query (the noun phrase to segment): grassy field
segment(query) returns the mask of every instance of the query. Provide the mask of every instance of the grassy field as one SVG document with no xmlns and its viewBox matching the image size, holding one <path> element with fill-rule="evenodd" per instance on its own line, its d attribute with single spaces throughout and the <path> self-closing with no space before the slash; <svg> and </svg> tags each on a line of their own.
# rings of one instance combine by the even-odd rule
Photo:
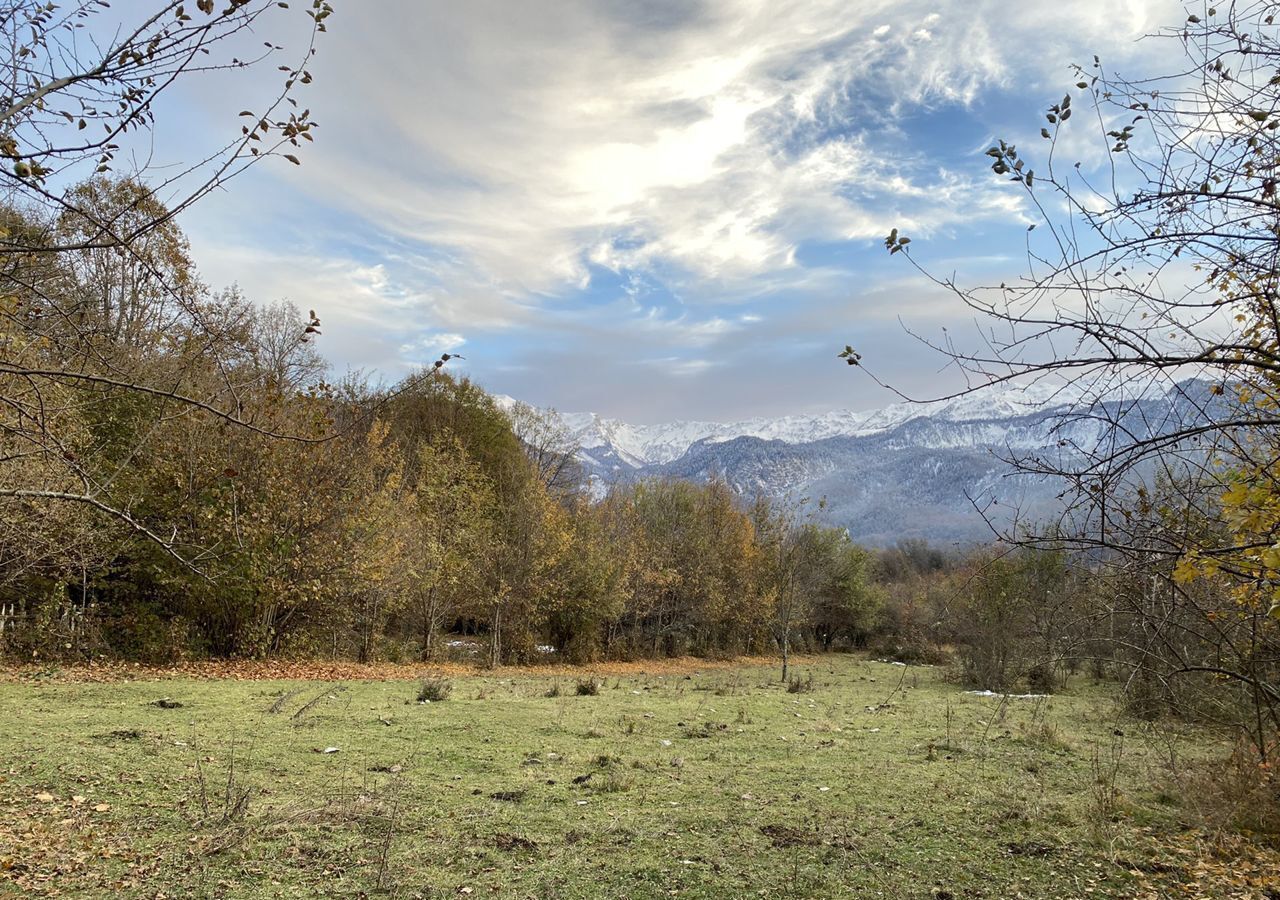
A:
<svg viewBox="0 0 1280 900">
<path fill-rule="evenodd" d="M 944 679 L 941 671 L 834 656 L 800 662 L 812 690 L 791 694 L 765 666 L 657 666 L 652 673 L 600 670 L 597 695 L 578 695 L 578 677 L 521 671 L 454 677 L 447 701 L 419 704 L 417 682 L 400 680 L 291 681 L 188 678 L 85 683 L 63 678 L 0 685 L 0 896 L 253 897 L 951 897 L 1280 897 L 1273 852 L 1224 844 L 1182 824 L 1188 815 L 1167 773 L 1170 751 L 1188 760 L 1224 752 L 1201 735 L 1159 731 L 1119 718 L 1107 688 L 1080 678 L 1051 700 L 976 697 Z"/>
</svg>

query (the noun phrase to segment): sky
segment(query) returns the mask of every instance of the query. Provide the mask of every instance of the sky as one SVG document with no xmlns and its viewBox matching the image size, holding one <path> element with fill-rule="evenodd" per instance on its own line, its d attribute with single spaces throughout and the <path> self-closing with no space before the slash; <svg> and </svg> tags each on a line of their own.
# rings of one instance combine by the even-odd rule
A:
<svg viewBox="0 0 1280 900">
<path fill-rule="evenodd" d="M 206 281 L 238 287 L 259 303 L 287 299 L 324 321 L 321 349 L 339 372 L 355 368 L 392 382 L 445 351 L 466 357 L 449 365 L 495 392 L 566 411 L 591 411 L 641 424 L 692 418 L 717 421 L 884 406 L 898 398 L 835 357 L 849 343 L 877 376 L 914 397 L 954 391 L 959 377 L 906 330 L 932 335 L 973 326 L 956 301 L 884 251 L 883 238 L 895 226 L 913 238 L 913 254 L 932 271 L 995 282 L 1024 270 L 1027 228 L 1037 220 L 1020 188 L 990 173 L 984 151 L 998 136 L 1035 157 L 1044 110 L 1078 81 L 1070 65 L 1099 55 L 1111 71 L 1139 75 L 1158 70 L 1172 43 L 1138 38 L 1186 18 L 1182 5 L 1154 0 L 1009 4 L 978 2 L 564 0 L 445 3 L 337 3 L 300 99 L 319 123 L 314 144 L 303 146 L 301 167 L 270 159 L 187 212 L 181 220 Z M 176 157 L 236 128 L 236 113 L 264 92 L 268 74 L 183 88 L 155 140 Z M 1058 152 L 1077 151 L 1088 167 L 1099 162 L 1087 119 L 1075 117 Z"/>
</svg>

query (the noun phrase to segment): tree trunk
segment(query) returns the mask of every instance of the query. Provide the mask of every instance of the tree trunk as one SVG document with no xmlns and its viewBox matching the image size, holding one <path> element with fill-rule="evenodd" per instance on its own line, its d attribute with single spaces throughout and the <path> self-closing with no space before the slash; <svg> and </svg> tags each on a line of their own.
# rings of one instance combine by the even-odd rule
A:
<svg viewBox="0 0 1280 900">
<path fill-rule="evenodd" d="M 494 605 L 491 620 L 491 642 L 490 667 L 496 667 L 500 664 L 501 658 L 501 605 Z"/>
<path fill-rule="evenodd" d="M 424 660 L 430 660 L 434 658 L 437 605 L 435 597 L 435 588 L 431 588 L 424 611 L 422 643 L 421 653 Z"/>
</svg>

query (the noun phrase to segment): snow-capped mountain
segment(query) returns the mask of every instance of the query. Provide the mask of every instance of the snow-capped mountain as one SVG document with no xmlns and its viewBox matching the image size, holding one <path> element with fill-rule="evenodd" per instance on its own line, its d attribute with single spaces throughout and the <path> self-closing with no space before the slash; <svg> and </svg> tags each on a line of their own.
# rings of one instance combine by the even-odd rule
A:
<svg viewBox="0 0 1280 900">
<path fill-rule="evenodd" d="M 730 423 L 682 421 L 650 425 L 634 425 L 592 413 L 555 413 L 584 454 L 616 457 L 629 467 L 640 468 L 674 462 L 699 442 L 720 443 L 744 437 L 802 445 L 835 437 L 856 437 L 883 433 L 917 418 L 933 418 L 955 422 L 1002 420 L 1077 403 L 1082 390 L 1069 385 L 1038 384 L 1025 386 L 1020 385 L 928 403 L 900 403 L 867 412 L 838 411 L 815 415 L 797 415 L 778 418 L 756 418 Z M 498 396 L 498 403 L 506 409 L 517 403 L 512 397 Z"/>
<path fill-rule="evenodd" d="M 828 521 L 848 528 L 856 540 L 882 544 L 904 537 L 924 537 L 941 542 L 990 538 L 990 528 L 974 506 L 985 504 L 997 520 L 1016 508 L 1022 516 L 1051 514 L 1062 486 L 1015 473 L 1006 460 L 1010 453 L 1070 453 L 1069 448 L 1092 448 L 1109 433 L 1103 419 L 1123 419 L 1131 433 L 1156 433 L 1202 415 L 1206 385 L 1190 381 L 1181 385 L 1106 395 L 1095 404 L 1107 413 L 1095 419 L 1067 416 L 1088 394 L 1081 386 L 1040 384 L 1003 386 L 928 404 L 900 403 L 877 410 L 752 419 L 733 423 L 679 421 L 655 425 L 635 425 L 589 413 L 556 414 L 579 448 L 578 456 L 595 491 L 602 495 L 611 484 L 651 475 L 701 480 L 718 475 L 743 494 L 825 497 Z M 507 408 L 516 401 L 497 398 Z"/>
</svg>

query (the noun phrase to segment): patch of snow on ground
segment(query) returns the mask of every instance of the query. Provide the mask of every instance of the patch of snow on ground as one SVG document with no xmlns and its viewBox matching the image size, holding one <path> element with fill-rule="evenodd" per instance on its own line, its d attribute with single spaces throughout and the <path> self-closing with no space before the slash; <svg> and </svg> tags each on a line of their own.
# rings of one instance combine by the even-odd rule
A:
<svg viewBox="0 0 1280 900">
<path fill-rule="evenodd" d="M 985 697 L 994 697 L 1003 696 L 1012 699 L 1037 699 L 1046 698 L 1050 696 L 1046 694 L 1003 694 L 988 690 L 970 690 L 965 692 L 966 694 Z"/>
</svg>

